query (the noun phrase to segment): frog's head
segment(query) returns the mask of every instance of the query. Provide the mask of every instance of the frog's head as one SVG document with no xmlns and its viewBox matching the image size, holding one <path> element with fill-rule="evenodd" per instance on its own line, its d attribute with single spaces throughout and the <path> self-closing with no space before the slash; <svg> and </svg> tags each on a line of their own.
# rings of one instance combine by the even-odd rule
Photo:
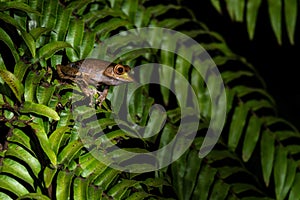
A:
<svg viewBox="0 0 300 200">
<path fill-rule="evenodd" d="M 112 64 L 108 66 L 105 70 L 103 74 L 108 77 L 114 79 L 119 82 L 121 83 L 119 84 L 126 82 L 134 82 L 134 80 L 130 75 L 130 67 L 126 65 L 125 66 L 120 64 L 116 64 L 112 63 Z"/>
</svg>

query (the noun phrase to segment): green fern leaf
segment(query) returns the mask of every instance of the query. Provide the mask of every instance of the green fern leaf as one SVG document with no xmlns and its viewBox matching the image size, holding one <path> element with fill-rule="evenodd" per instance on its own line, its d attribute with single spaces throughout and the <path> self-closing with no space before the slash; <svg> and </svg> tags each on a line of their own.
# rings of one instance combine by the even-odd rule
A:
<svg viewBox="0 0 300 200">
<path fill-rule="evenodd" d="M 56 185 L 57 185 L 55 194 L 57 199 L 69 199 L 71 196 L 70 192 L 72 184 L 71 183 L 72 180 L 74 176 L 74 173 L 71 172 L 59 171 L 56 180 Z"/>
<path fill-rule="evenodd" d="M 245 137 L 243 145 L 243 155 L 242 157 L 245 162 L 247 162 L 250 158 L 255 148 L 259 138 L 260 134 L 261 127 L 262 123 L 260 119 L 256 116 L 254 115 L 253 117 L 252 115 L 247 126 L 246 132 L 245 133 Z"/>
<path fill-rule="evenodd" d="M 80 151 L 83 146 L 83 144 L 82 142 L 78 140 L 75 140 L 71 142 L 65 147 L 63 149 L 59 154 L 57 158 L 57 162 L 60 164 L 63 164 L 67 166 L 71 163 L 70 162 L 74 157 Z"/>
<path fill-rule="evenodd" d="M 288 162 L 287 157 L 287 153 L 285 149 L 280 147 L 277 147 L 275 152 L 274 171 L 274 176 L 275 188 L 276 198 L 279 199 L 284 199 L 284 197 L 282 194 L 283 189 L 285 181 L 287 174 L 287 166 Z"/>
<path fill-rule="evenodd" d="M 22 98 L 24 93 L 24 88 L 22 84 L 16 76 L 10 72 L 6 70 L 1 70 L 0 68 L 0 76 L 6 83 L 11 89 L 19 102 L 22 102 Z"/>
<path fill-rule="evenodd" d="M 0 11 L 8 10 L 11 9 L 15 9 L 20 10 L 26 13 L 29 13 L 40 14 L 39 12 L 34 9 L 33 9 L 28 5 L 24 3 L 20 2 L 16 2 L 13 1 L 9 2 L 1 2 L 0 5 Z"/>
<path fill-rule="evenodd" d="M 261 0 L 250 0 L 247 2 L 246 9 L 246 17 L 247 27 L 250 40 L 251 39 L 253 39 L 254 35 L 255 28 L 258 14 L 258 11 L 261 4 Z"/>
<path fill-rule="evenodd" d="M 0 27 L 0 40 L 1 40 L 7 45 L 11 52 L 13 56 L 16 63 L 20 60 L 19 54 L 18 54 L 17 50 L 16 50 L 13 42 L 10 36 Z"/>
<path fill-rule="evenodd" d="M 280 45 L 282 42 L 282 6 L 282 2 L 277 0 L 268 0 L 268 5 L 270 18 L 272 27 L 278 42 Z"/>
<path fill-rule="evenodd" d="M 55 120 L 59 120 L 60 118 L 56 111 L 51 108 L 48 107 L 44 105 L 34 103 L 32 102 L 26 101 L 22 104 L 24 105 L 18 110 L 22 113 L 33 113 L 44 116 L 51 118 Z"/>
<path fill-rule="evenodd" d="M 48 59 L 52 56 L 58 51 L 67 48 L 73 48 L 69 43 L 61 41 L 54 41 L 56 42 L 51 42 L 45 45 L 38 50 L 38 60 L 45 59 L 47 60 Z"/>
<path fill-rule="evenodd" d="M 235 109 L 230 127 L 229 133 L 228 144 L 229 148 L 230 148 L 233 150 L 235 150 L 239 143 L 239 141 L 242 135 L 244 126 L 247 120 L 248 111 L 249 111 L 247 107 L 243 105 L 239 105 L 239 106 L 235 108 Z"/>
<path fill-rule="evenodd" d="M 7 190 L 14 194 L 18 196 L 21 196 L 26 194 L 29 193 L 25 186 L 24 186 L 19 182 L 15 179 L 9 176 L 3 175 L 5 174 L 0 174 L 0 188 Z"/>
<path fill-rule="evenodd" d="M 296 0 L 285 0 L 284 3 L 284 8 L 285 18 L 287 29 L 289 39 L 292 45 L 293 43 L 294 45 L 294 38 L 296 26 L 297 19 L 298 7 L 298 1 Z"/>
<path fill-rule="evenodd" d="M 266 186 L 268 186 L 270 182 L 270 178 L 273 167 L 274 160 L 275 154 L 275 140 L 271 133 L 267 131 L 266 131 L 262 133 L 262 136 L 260 145 L 260 149 L 261 163 L 263 176 Z"/>
</svg>

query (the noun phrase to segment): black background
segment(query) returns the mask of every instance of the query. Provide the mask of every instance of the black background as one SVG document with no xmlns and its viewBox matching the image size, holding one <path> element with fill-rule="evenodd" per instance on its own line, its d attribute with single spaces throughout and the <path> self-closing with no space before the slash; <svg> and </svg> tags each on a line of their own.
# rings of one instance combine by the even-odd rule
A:
<svg viewBox="0 0 300 200">
<path fill-rule="evenodd" d="M 251 41 L 248 36 L 246 23 L 233 22 L 226 12 L 218 13 L 210 3 L 210 1 L 200 1 L 201 3 L 197 6 L 197 0 L 189 0 L 182 3 L 193 10 L 198 20 L 203 22 L 213 31 L 219 32 L 225 39 L 228 45 L 234 53 L 245 57 L 249 62 L 253 64 L 265 81 L 267 86 L 267 90 L 272 96 L 276 102 L 279 116 L 291 122 L 300 130 L 300 97 L 299 70 L 300 66 L 299 62 L 300 58 L 299 17 L 298 15 L 296 30 L 295 44 L 291 45 L 288 39 L 284 23 L 283 25 L 283 33 L 282 45 L 278 45 L 275 35 L 272 30 L 267 7 L 266 1 L 263 1 L 259 11 L 257 21 L 254 39 Z"/>
</svg>

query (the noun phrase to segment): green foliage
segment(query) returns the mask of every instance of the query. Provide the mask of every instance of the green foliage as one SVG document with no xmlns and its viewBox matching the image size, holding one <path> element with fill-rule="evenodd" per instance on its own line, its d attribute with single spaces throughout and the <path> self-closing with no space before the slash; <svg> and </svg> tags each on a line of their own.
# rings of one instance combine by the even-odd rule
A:
<svg viewBox="0 0 300 200">
<path fill-rule="evenodd" d="M 283 0 L 285 1 L 277 0 L 268 0 L 267 3 L 268 7 L 268 11 L 264 11 L 269 13 L 270 22 L 273 30 L 276 36 L 278 43 L 281 44 L 282 42 L 282 32 L 284 31 L 283 26 L 284 24 L 288 35 L 289 41 L 294 45 L 294 40 L 297 18 L 299 3 L 297 0 Z M 243 22 L 243 21 L 247 22 L 247 26 L 250 39 L 253 39 L 255 30 L 256 21 L 261 19 L 257 18 L 259 10 L 263 2 L 262 0 L 239 0 L 241 1 L 226 0 L 225 3 L 226 8 L 222 9 L 221 3 L 224 1 L 216 0 L 211 0 L 212 5 L 221 13 L 227 9 L 229 15 L 232 20 L 239 22 Z"/>
<path fill-rule="evenodd" d="M 176 5 L 163 5 L 156 3 L 146 6 L 147 1 L 111 1 L 87 1 L 62 2 L 54 1 L 28 1 L 28 3 L 4 2 L 0 3 L 0 34 L 1 46 L 9 51 L 1 50 L 0 69 L 1 142 L 0 163 L 0 199 L 130 199 L 296 199 L 300 181 L 298 166 L 299 162 L 299 132 L 285 120 L 276 117 L 275 102 L 264 89 L 264 84 L 252 65 L 229 49 L 221 36 L 195 20 L 191 11 Z M 92 118 L 91 108 L 78 104 L 78 111 L 84 123 L 78 124 L 70 106 L 70 98 L 79 103 L 85 98 L 77 86 L 62 82 L 55 72 L 57 64 L 87 58 L 95 47 L 101 47 L 101 42 L 122 30 L 146 26 L 156 26 L 177 30 L 194 38 L 211 54 L 221 73 L 225 83 L 227 99 L 227 116 L 226 125 L 218 144 L 208 156 L 202 159 L 198 158 L 198 151 L 203 141 L 211 116 L 210 97 L 203 79 L 193 68 L 189 62 L 171 52 L 155 50 L 134 51 L 122 56 L 119 60 L 132 66 L 139 63 L 158 62 L 173 67 L 190 82 L 196 94 L 202 116 L 199 120 L 198 134 L 191 147 L 173 164 L 154 173 L 134 174 L 117 170 L 105 164 L 111 162 L 104 157 L 101 163 L 86 146 L 89 141 L 82 142 L 79 133 L 90 134 L 98 138 L 93 143 L 99 147 L 103 144 L 112 145 L 130 144 L 130 148 L 123 148 L 136 152 L 148 152 L 157 146 L 161 147 L 169 143 L 177 131 L 181 113 L 179 108 L 171 97 L 171 92 L 164 87 L 155 88 L 144 86 L 138 90 L 129 104 L 130 114 L 126 117 L 132 117 L 134 122 L 142 127 L 147 125 L 146 135 L 160 126 L 162 117 L 166 122 L 158 137 L 136 138 L 138 126 L 133 127 L 128 125 L 122 131 L 111 117 L 112 113 L 109 101 L 104 102 L 103 108 L 97 108 L 96 113 L 99 119 Z M 173 83 L 181 99 L 186 102 L 190 99 L 188 92 L 182 84 L 172 80 L 165 68 L 157 73 L 164 84 L 171 87 Z M 243 10 L 245 6 L 242 2 L 228 7 L 231 16 L 240 21 L 243 17 Z M 148 117 L 150 107 L 155 103 L 160 103 L 165 106 L 167 113 L 154 112 Z M 158 34 L 149 35 L 149 43 L 161 43 L 162 39 Z M 247 9 L 258 9 L 260 1 L 248 1 Z M 251 36 L 256 18 L 251 10 L 249 34 Z M 278 16 L 271 17 L 275 32 L 279 34 Z M 111 143 L 106 143 L 102 136 L 97 135 L 99 124 Z M 184 52 L 186 46 L 176 43 L 161 45 L 169 45 Z M 119 88 L 113 88 L 118 91 L 118 98 L 125 99 L 125 93 Z M 170 152 L 164 152 L 162 156 L 166 159 L 175 156 Z M 270 11 L 272 16 L 278 7 L 274 6 Z M 288 25 L 289 33 L 293 31 L 293 25 Z M 182 17 L 178 18 L 177 12 L 182 13 Z M 134 38 L 124 44 L 134 42 Z M 187 110 L 186 116 L 193 111 Z M 218 8 L 218 1 L 213 1 Z M 294 18 L 292 14 L 286 18 Z M 124 157 L 124 161 L 131 158 Z"/>
</svg>

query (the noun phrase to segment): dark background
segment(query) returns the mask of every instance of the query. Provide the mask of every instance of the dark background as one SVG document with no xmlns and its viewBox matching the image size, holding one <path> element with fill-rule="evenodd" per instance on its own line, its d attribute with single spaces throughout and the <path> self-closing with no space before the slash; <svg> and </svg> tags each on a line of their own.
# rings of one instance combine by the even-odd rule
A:
<svg viewBox="0 0 300 200">
<path fill-rule="evenodd" d="M 295 41 L 295 45 L 291 45 L 288 39 L 284 23 L 283 26 L 283 33 L 282 45 L 279 45 L 272 30 L 267 7 L 266 1 L 262 1 L 262 5 L 259 10 L 254 38 L 253 41 L 249 40 L 246 23 L 233 22 L 228 15 L 228 13 L 219 14 L 210 3 L 210 1 L 200 1 L 201 3 L 197 5 L 197 0 L 189 0 L 182 3 L 194 11 L 199 21 L 205 22 L 206 25 L 212 30 L 220 33 L 224 38 L 233 52 L 246 58 L 249 62 L 253 64 L 265 81 L 267 86 L 267 90 L 272 96 L 276 102 L 279 116 L 291 122 L 300 130 L 300 89 L 298 72 L 300 53 L 299 22 L 300 20 L 298 15 Z"/>
</svg>

